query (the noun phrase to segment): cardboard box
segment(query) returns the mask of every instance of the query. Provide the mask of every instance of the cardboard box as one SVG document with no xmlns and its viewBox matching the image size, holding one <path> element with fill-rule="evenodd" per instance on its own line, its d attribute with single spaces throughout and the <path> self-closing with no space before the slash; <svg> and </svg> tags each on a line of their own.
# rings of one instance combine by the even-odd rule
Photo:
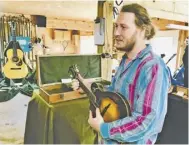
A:
<svg viewBox="0 0 189 145">
<path fill-rule="evenodd" d="M 46 101 L 50 104 L 65 101 L 82 98 L 88 96 L 85 94 L 81 94 L 77 91 L 73 91 L 70 86 L 71 86 L 71 83 L 67 83 L 63 84 L 60 79 L 69 79 L 70 77 L 68 71 L 70 66 L 74 64 L 77 64 L 80 71 L 80 74 L 84 77 L 86 81 L 91 82 L 100 82 L 102 81 L 101 74 L 101 56 L 99 55 L 77 55 L 73 54 L 71 55 L 49 55 L 37 56 L 37 78 L 38 84 L 40 87 L 39 92 L 42 97 Z"/>
<path fill-rule="evenodd" d="M 170 93 L 183 98 L 184 99 L 188 99 L 188 91 L 189 89 L 185 87 L 181 86 L 174 86 L 172 85 L 169 91 L 169 93 Z"/>
</svg>

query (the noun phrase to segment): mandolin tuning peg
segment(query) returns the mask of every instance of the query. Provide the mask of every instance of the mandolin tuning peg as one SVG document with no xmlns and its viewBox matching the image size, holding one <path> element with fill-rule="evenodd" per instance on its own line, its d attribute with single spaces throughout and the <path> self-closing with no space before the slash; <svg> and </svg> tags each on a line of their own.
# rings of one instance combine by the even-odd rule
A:
<svg viewBox="0 0 189 145">
<path fill-rule="evenodd" d="M 78 73 L 79 71 L 77 64 L 75 64 L 74 67 L 76 72 Z"/>
</svg>

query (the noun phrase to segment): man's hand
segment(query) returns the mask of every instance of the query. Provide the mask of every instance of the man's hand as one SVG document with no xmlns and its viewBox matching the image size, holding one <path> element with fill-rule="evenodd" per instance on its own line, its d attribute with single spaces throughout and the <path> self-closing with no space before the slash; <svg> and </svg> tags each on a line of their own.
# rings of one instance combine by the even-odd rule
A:
<svg viewBox="0 0 189 145">
<path fill-rule="evenodd" d="M 103 122 L 104 123 L 103 117 L 101 116 L 99 108 L 96 108 L 96 118 L 94 118 L 92 117 L 92 113 L 90 109 L 88 122 L 90 126 L 94 129 L 99 132 L 100 130 L 100 126 Z"/>
<path fill-rule="evenodd" d="M 84 91 L 80 88 L 79 83 L 80 82 L 76 79 L 73 79 L 71 85 L 71 87 L 74 91 L 77 90 L 80 92 L 78 93 L 84 93 Z"/>
<path fill-rule="evenodd" d="M 79 88 L 79 81 L 77 79 L 73 79 L 71 84 L 71 88 L 74 90 L 78 90 Z"/>
</svg>

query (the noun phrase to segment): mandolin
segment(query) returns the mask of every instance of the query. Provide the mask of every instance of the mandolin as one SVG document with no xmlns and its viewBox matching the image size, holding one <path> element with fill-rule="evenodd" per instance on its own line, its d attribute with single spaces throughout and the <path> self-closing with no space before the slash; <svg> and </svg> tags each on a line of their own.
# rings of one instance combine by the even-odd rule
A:
<svg viewBox="0 0 189 145">
<path fill-rule="evenodd" d="M 95 113 L 96 108 L 99 108 L 102 116 L 105 122 L 111 122 L 120 119 L 125 118 L 123 117 L 131 116 L 131 112 L 130 105 L 128 101 L 122 94 L 113 92 L 105 91 L 103 91 L 101 87 L 96 83 L 92 83 L 91 88 L 87 87 L 90 85 L 85 84 L 82 77 L 81 76 L 77 67 L 77 65 L 73 65 L 69 67 L 69 72 L 70 76 L 74 79 L 77 79 L 79 82 L 80 86 L 83 90 L 88 96 L 90 101 L 90 109 L 94 118 L 96 116 Z"/>
<path fill-rule="evenodd" d="M 12 35 L 12 41 L 10 41 L 7 48 L 5 52 L 5 56 L 7 57 L 7 61 L 3 68 L 3 72 L 6 77 L 10 79 L 18 79 L 25 78 L 27 76 L 28 72 L 28 68 L 23 59 L 24 59 L 24 54 L 19 44 L 16 40 L 15 29 L 15 22 L 11 22 L 10 27 L 11 25 Z"/>
</svg>

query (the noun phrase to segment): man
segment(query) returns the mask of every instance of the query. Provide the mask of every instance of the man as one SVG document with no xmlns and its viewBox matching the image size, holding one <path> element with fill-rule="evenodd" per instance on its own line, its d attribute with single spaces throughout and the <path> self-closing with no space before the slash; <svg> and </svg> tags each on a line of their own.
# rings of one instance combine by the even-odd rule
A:
<svg viewBox="0 0 189 145">
<path fill-rule="evenodd" d="M 125 96 L 129 100 L 131 107 L 132 112 L 132 116 L 117 120 L 112 122 L 106 123 L 103 119 L 98 108 L 96 110 L 96 116 L 97 117 L 93 118 L 90 111 L 88 122 L 92 128 L 99 132 L 102 139 L 101 143 L 107 144 L 122 143 L 147 144 L 154 144 L 157 138 L 159 132 L 161 132 L 167 110 L 167 99 L 168 89 L 170 85 L 169 74 L 167 68 L 162 59 L 153 53 L 150 45 L 146 45 L 145 42 L 150 39 L 155 35 L 155 31 L 152 25 L 148 14 L 145 8 L 137 4 L 131 4 L 123 6 L 115 24 L 115 45 L 118 50 L 125 52 L 119 67 L 112 81 L 111 85 L 108 89 L 109 91 L 118 92 Z"/>
<path fill-rule="evenodd" d="M 188 88 L 188 38 L 187 36 L 186 40 L 185 44 L 186 42 L 186 46 L 184 54 L 182 59 L 183 61 L 184 69 L 185 67 L 184 74 L 184 87 Z"/>
</svg>

